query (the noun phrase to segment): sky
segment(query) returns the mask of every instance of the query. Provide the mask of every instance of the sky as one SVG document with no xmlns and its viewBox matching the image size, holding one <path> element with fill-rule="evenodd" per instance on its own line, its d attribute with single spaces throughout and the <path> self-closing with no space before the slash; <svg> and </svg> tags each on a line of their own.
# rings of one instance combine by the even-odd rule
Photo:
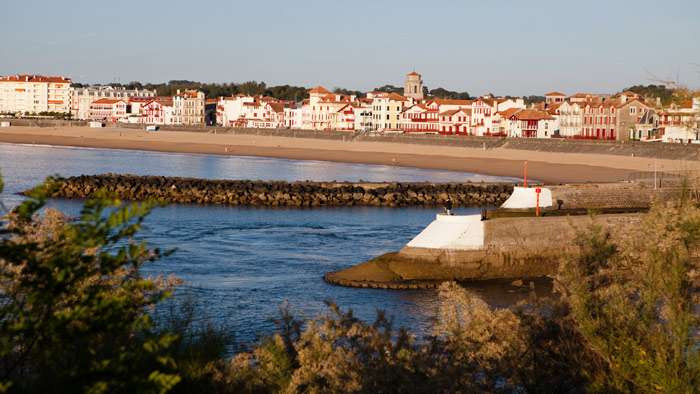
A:
<svg viewBox="0 0 700 394">
<path fill-rule="evenodd" d="M 431 89 L 441 87 L 474 95 L 541 95 L 553 91 L 566 93 L 615 93 L 632 85 L 660 84 L 647 79 L 670 79 L 700 90 L 700 0 L 634 1 L 621 0 L 555 1 L 519 0 L 483 1 L 293 0 L 282 1 L 194 0 L 102 1 L 9 0 L 0 5 L 0 13 L 8 15 L 0 25 L 0 75 L 31 74 L 67 76 L 80 83 L 100 83 L 137 81 L 158 83 L 179 79 L 207 82 L 264 81 L 268 86 L 284 84 L 368 91 L 387 84 L 403 86 L 405 75 L 414 70 L 422 75 L 424 85 Z"/>
</svg>

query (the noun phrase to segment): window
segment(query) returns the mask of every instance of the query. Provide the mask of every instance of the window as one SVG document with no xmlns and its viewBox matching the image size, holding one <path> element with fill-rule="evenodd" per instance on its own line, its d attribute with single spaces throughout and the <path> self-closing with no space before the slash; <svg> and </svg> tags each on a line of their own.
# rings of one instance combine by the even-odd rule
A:
<svg viewBox="0 0 700 394">
<path fill-rule="evenodd" d="M 636 107 L 631 107 L 630 110 L 630 114 L 635 114 L 636 112 Z"/>
</svg>

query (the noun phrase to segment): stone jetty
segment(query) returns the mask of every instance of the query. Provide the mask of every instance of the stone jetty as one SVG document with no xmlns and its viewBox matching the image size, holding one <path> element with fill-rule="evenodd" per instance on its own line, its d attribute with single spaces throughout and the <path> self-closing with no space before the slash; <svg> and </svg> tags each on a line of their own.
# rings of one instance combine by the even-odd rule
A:
<svg viewBox="0 0 700 394">
<path fill-rule="evenodd" d="M 342 286 L 387 289 L 426 289 L 435 288 L 443 281 L 473 281 L 495 279 L 521 279 L 547 275 L 555 275 L 561 258 L 565 253 L 573 253 L 576 247 L 574 227 L 585 228 L 590 219 L 584 215 L 561 217 L 520 217 L 483 220 L 481 215 L 449 216 L 439 214 L 431 224 L 399 251 L 385 254 L 363 263 L 346 269 L 325 274 L 323 279 L 329 283 Z M 609 228 L 636 225 L 640 220 L 639 214 L 613 214 L 597 216 L 597 222 Z"/>
<path fill-rule="evenodd" d="M 143 200 L 149 198 L 156 198 L 175 203 L 244 205 L 257 206 L 383 206 L 390 207 L 413 206 L 433 206 L 442 204 L 449 195 L 455 206 L 481 206 L 502 204 L 513 191 L 513 184 L 445 183 L 427 183 L 387 182 L 383 183 L 361 182 L 322 182 L 300 181 L 296 182 L 237 180 L 215 180 L 174 177 L 103 174 L 99 175 L 84 175 L 63 179 L 61 184 L 54 193 L 52 197 L 75 198 L 91 197 L 97 191 L 103 188 L 124 200 Z"/>
<path fill-rule="evenodd" d="M 649 209 L 654 202 L 680 198 L 681 190 L 678 184 L 667 184 L 667 188 L 655 188 L 643 182 L 633 183 L 540 186 L 533 188 L 515 187 L 512 196 L 496 211 L 489 211 L 481 215 L 437 215 L 435 220 L 398 252 L 387 253 L 353 267 L 325 274 L 324 278 L 328 283 L 345 286 L 387 289 L 420 289 L 433 288 L 443 281 L 468 281 L 509 278 L 518 279 L 547 275 L 555 275 L 562 255 L 576 251 L 574 227 L 584 228 L 590 220 L 585 214 L 590 208 L 600 210 L 596 220 L 605 227 L 621 229 L 613 234 L 625 234 L 623 227 L 637 225 L 641 219 L 639 213 Z M 700 194 L 689 190 L 688 197 L 697 199 Z M 538 212 L 542 217 L 535 217 L 535 207 L 539 207 Z"/>
</svg>

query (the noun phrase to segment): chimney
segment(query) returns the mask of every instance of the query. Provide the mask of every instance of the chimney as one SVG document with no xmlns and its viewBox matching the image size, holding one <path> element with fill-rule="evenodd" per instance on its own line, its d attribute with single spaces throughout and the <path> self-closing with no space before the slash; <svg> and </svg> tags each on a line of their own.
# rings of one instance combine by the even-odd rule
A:
<svg viewBox="0 0 700 394">
<path fill-rule="evenodd" d="M 177 93 L 179 96 L 180 92 L 180 89 L 177 89 Z"/>
<path fill-rule="evenodd" d="M 621 104 L 623 104 L 627 102 L 627 95 L 623 94 L 620 96 L 621 100 Z"/>
</svg>

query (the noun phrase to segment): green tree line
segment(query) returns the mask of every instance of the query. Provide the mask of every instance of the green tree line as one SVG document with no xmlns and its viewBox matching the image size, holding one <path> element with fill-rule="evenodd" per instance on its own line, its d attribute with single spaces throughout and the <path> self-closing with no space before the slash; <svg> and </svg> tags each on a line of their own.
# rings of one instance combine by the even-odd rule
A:
<svg viewBox="0 0 700 394">
<path fill-rule="evenodd" d="M 127 89 L 142 89 L 155 90 L 158 96 L 174 96 L 178 90 L 182 91 L 189 90 L 200 90 L 204 92 L 208 98 L 214 98 L 222 96 L 230 96 L 238 94 L 267 96 L 274 97 L 281 100 L 296 100 L 300 101 L 309 97 L 308 88 L 299 86 L 281 85 L 268 87 L 264 82 L 250 81 L 239 83 L 206 83 L 184 80 L 172 80 L 167 83 L 156 84 L 150 83 L 143 84 L 139 82 L 132 82 L 125 84 L 114 83 L 109 85 L 116 87 L 123 87 Z M 72 84 L 77 87 L 84 87 L 90 85 Z"/>
</svg>

